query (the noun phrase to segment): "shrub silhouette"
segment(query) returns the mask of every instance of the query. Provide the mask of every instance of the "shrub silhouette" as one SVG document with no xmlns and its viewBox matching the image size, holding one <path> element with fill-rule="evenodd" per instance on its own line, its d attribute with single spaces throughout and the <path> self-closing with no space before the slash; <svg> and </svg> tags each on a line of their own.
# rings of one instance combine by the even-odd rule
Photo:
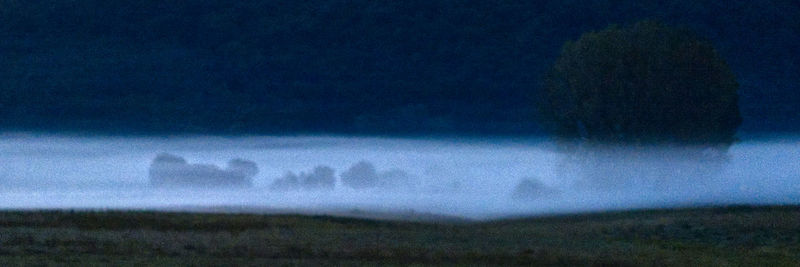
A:
<svg viewBox="0 0 800 267">
<path fill-rule="evenodd" d="M 210 187 L 248 187 L 252 185 L 252 179 L 258 172 L 257 166 L 254 162 L 242 159 L 234 159 L 229 161 L 226 169 L 221 169 L 215 165 L 203 164 L 190 164 L 182 157 L 166 153 L 160 153 L 151 163 L 149 171 L 150 185 L 158 187 L 182 187 L 187 186 Z"/>
<path fill-rule="evenodd" d="M 317 166 L 309 173 L 301 172 L 297 175 L 292 172 L 287 172 L 280 178 L 274 181 L 271 186 L 272 190 L 286 191 L 303 189 L 304 190 L 333 190 L 336 182 L 335 173 L 334 169 L 326 166 Z"/>
<path fill-rule="evenodd" d="M 567 42 L 552 69 L 546 76 L 541 100 L 542 114 L 547 125 L 562 142 L 579 140 L 597 144 L 678 144 L 699 145 L 724 150 L 735 140 L 734 134 L 741 121 L 738 105 L 738 85 L 731 71 L 709 42 L 696 36 L 688 30 L 672 28 L 656 21 L 643 21 L 627 27 L 612 26 L 602 31 L 585 33 L 576 42 Z"/>
<path fill-rule="evenodd" d="M 341 174 L 341 180 L 343 185 L 356 189 L 380 188 L 385 189 L 408 189 L 414 187 L 414 182 L 409 174 L 402 170 L 398 169 L 391 169 L 384 171 L 378 172 L 372 163 L 365 161 L 360 161 L 352 166 Z"/>
</svg>

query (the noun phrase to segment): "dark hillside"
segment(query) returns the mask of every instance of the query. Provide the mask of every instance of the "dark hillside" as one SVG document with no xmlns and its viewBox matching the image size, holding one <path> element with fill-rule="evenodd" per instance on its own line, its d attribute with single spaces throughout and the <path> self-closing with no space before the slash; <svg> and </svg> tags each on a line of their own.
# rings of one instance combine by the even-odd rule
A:
<svg viewBox="0 0 800 267">
<path fill-rule="evenodd" d="M 181 213 L 125 211 L 5 211 L 0 214 L 0 265 L 76 265 L 237 265 L 259 266 L 270 265 L 422 265 L 627 266 L 795 266 L 800 259 L 800 210 L 795 206 L 768 207 L 727 207 L 626 211 L 467 223 L 433 222 L 413 222 L 353 219 L 343 217 L 280 215 Z"/>
<path fill-rule="evenodd" d="M 0 128 L 7 130 L 81 131 L 119 133 L 300 133 L 413 134 L 539 134 L 530 97 L 539 87 L 541 74 L 553 63 L 563 43 L 586 31 L 599 30 L 613 23 L 626 24 L 650 17 L 672 24 L 687 26 L 711 40 L 731 66 L 741 83 L 744 131 L 796 131 L 800 125 L 800 54 L 800 5 L 793 1 L 610 1 L 320 1 L 112 1 L 0 0 Z"/>
</svg>

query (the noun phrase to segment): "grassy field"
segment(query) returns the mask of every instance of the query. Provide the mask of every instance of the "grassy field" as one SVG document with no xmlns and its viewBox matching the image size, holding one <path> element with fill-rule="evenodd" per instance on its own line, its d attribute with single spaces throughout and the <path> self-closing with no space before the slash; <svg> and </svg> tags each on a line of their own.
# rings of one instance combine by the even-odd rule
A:
<svg viewBox="0 0 800 267">
<path fill-rule="evenodd" d="M 0 265 L 114 265 L 118 266 L 163 265 L 431 265 L 599 265 L 618 266 L 635 265 L 792 266 L 800 265 L 800 206 L 747 207 L 747 206 L 613 212 L 512 219 L 483 222 L 411 222 L 315 216 L 181 213 L 130 211 L 75 212 L 63 211 L 0 211 Z"/>
</svg>

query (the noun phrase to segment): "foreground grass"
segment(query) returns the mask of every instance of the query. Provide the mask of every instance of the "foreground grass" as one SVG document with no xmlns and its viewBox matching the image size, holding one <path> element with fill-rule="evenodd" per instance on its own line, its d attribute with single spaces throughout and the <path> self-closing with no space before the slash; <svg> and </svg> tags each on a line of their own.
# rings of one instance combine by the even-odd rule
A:
<svg viewBox="0 0 800 267">
<path fill-rule="evenodd" d="M 744 207 L 730 207 L 617 212 L 515 219 L 470 223 L 428 223 L 370 220 L 320 216 L 175 213 L 109 211 L 105 212 L 15 211 L 0 212 L 0 265 L 131 265 L 376 265 L 440 264 L 445 265 L 477 264 L 490 265 L 634 265 L 795 266 L 800 264 L 800 206 Z"/>
</svg>

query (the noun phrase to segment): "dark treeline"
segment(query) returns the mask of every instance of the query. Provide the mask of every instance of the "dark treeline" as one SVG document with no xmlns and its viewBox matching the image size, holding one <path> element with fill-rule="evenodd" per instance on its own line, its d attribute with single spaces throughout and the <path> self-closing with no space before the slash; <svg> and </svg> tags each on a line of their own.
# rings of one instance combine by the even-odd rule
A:
<svg viewBox="0 0 800 267">
<path fill-rule="evenodd" d="M 533 96 L 541 85 L 541 76 L 552 65 L 565 41 L 576 39 L 583 32 L 602 29 L 611 24 L 628 24 L 643 19 L 657 19 L 673 25 L 686 26 L 710 40 L 730 65 L 741 85 L 741 106 L 744 119 L 743 131 L 794 131 L 800 129 L 800 37 L 800 5 L 795 1 L 697 1 L 693 0 L 653 1 L 576 0 L 572 1 L 375 1 L 369 0 L 313 1 L 122 1 L 0 0 L 0 128 L 6 130 L 84 131 L 118 133 L 290 133 L 421 134 L 538 134 Z"/>
</svg>

